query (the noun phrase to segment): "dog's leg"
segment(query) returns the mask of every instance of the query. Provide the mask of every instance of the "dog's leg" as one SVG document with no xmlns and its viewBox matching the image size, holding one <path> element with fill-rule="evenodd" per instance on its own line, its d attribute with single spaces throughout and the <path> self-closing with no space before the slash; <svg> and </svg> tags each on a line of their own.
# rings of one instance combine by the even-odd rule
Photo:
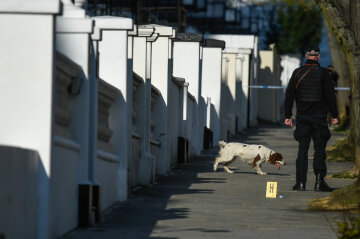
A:
<svg viewBox="0 0 360 239">
<path fill-rule="evenodd" d="M 220 159 L 217 157 L 215 160 L 214 164 L 213 165 L 213 171 L 215 172 L 217 169 Z"/>
<path fill-rule="evenodd" d="M 231 174 L 234 173 L 234 172 L 230 170 L 227 166 L 231 164 L 235 159 L 235 156 L 234 158 L 224 164 L 223 167 L 226 172 Z"/>
<path fill-rule="evenodd" d="M 259 160 L 256 164 L 256 167 L 254 167 L 254 170 L 256 170 L 257 174 L 261 175 L 265 175 L 268 173 L 263 172 L 261 169 L 261 163 Z"/>
<path fill-rule="evenodd" d="M 228 173 L 233 174 L 234 172 L 230 170 L 227 166 L 223 165 L 224 170 Z"/>
<path fill-rule="evenodd" d="M 263 172 L 260 168 L 256 168 L 257 174 L 262 175 L 267 175 L 267 173 Z"/>
</svg>

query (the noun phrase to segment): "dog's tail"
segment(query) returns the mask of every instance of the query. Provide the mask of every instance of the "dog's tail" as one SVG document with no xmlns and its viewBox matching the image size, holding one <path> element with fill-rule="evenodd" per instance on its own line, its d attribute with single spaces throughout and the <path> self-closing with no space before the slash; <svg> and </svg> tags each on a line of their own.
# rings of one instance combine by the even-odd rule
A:
<svg viewBox="0 0 360 239">
<path fill-rule="evenodd" d="M 219 141 L 218 144 L 220 148 L 220 149 L 224 148 L 227 144 L 225 141 Z"/>
</svg>

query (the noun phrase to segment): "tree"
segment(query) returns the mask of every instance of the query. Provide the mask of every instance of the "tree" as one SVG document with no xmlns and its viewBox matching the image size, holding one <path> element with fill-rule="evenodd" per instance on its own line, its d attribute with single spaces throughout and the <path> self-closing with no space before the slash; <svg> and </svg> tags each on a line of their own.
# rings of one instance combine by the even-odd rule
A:
<svg viewBox="0 0 360 239">
<path fill-rule="evenodd" d="M 345 55 L 349 68 L 350 72 L 351 94 L 351 108 L 353 120 L 353 134 L 355 146 L 355 163 L 354 168 L 359 171 L 360 163 L 360 93 L 360 46 L 352 29 L 346 22 L 343 15 L 339 11 L 338 6 L 334 0 L 315 0 L 321 11 L 325 19 L 328 23 L 335 36 L 337 41 Z M 352 27 L 358 31 L 359 27 L 357 21 L 352 21 Z M 358 4 L 356 0 L 351 2 L 355 5 L 357 10 Z M 357 184 L 360 185 L 360 172 L 358 176 Z"/>
<path fill-rule="evenodd" d="M 280 54 L 295 53 L 304 53 L 306 47 L 319 44 L 321 40 L 321 31 L 319 31 L 322 27 L 321 13 L 314 2 L 310 0 L 282 0 L 279 2 L 274 2 L 278 9 L 277 12 L 277 18 L 276 23 L 271 26 L 272 32 L 268 36 L 268 43 L 274 43 L 276 44 Z"/>
<path fill-rule="evenodd" d="M 340 47 L 338 43 L 327 22 L 325 21 L 324 23 L 328 39 L 329 48 L 331 54 L 332 64 L 339 76 L 338 82 L 338 86 L 350 86 L 350 77 L 348 65 L 345 56 Z M 347 129 L 349 124 L 350 106 L 350 99 L 349 101 L 350 91 L 338 91 L 336 95 L 338 107 L 339 117 L 340 123 L 339 127 L 343 129 Z"/>
</svg>

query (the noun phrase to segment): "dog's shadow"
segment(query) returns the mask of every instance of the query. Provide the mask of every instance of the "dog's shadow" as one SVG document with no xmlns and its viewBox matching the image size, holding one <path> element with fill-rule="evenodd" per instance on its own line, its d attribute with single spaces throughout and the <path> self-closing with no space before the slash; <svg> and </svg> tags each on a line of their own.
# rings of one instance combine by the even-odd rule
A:
<svg viewBox="0 0 360 239">
<path fill-rule="evenodd" d="M 238 171 L 236 171 L 235 169 L 234 173 L 237 174 L 247 174 L 258 175 L 258 174 L 255 172 Z M 290 174 L 274 173 L 267 173 L 267 175 L 263 175 L 265 176 L 269 175 L 270 176 L 290 176 Z M 259 175 L 259 176 L 263 176 L 262 175 Z"/>
</svg>

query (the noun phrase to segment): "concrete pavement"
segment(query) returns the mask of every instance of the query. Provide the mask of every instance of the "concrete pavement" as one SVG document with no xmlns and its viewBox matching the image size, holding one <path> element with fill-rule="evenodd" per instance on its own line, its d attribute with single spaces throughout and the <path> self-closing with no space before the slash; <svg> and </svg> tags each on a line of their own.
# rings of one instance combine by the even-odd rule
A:
<svg viewBox="0 0 360 239">
<path fill-rule="evenodd" d="M 307 210 L 308 202 L 312 198 L 325 196 L 329 193 L 313 192 L 314 180 L 312 169 L 312 160 L 309 160 L 309 169 L 307 191 L 303 192 L 292 191 L 291 188 L 295 182 L 295 162 L 297 150 L 297 143 L 293 140 L 291 129 L 273 125 L 262 125 L 256 128 L 249 129 L 239 136 L 236 140 L 247 143 L 265 145 L 281 153 L 288 162 L 279 172 L 273 165 L 263 165 L 263 171 L 269 174 L 265 176 L 257 175 L 250 166 L 241 161 L 235 161 L 230 168 L 235 170 L 235 174 L 227 174 L 221 169 L 216 172 L 212 172 L 212 165 L 214 158 L 214 153 L 210 152 L 206 155 L 192 160 L 190 164 L 177 166 L 166 176 L 160 177 L 156 184 L 138 189 L 130 194 L 127 202 L 118 204 L 105 213 L 103 222 L 92 228 L 78 229 L 64 236 L 63 239 L 72 239 L 159 238 L 165 239 L 186 238 L 263 238 L 302 238 L 326 239 L 337 238 L 329 223 L 335 218 L 339 218 L 342 214 L 331 212 L 312 212 Z M 278 194 L 284 194 L 285 198 L 267 199 L 265 193 L 267 181 L 278 181 Z M 328 163 L 328 170 L 330 174 L 352 168 L 352 163 L 333 163 Z M 341 187 L 353 182 L 348 179 L 331 179 L 327 182 L 334 187 Z M 330 144 L 334 141 L 342 135 L 333 135 Z M 311 150 L 308 155 L 313 155 Z"/>
</svg>

